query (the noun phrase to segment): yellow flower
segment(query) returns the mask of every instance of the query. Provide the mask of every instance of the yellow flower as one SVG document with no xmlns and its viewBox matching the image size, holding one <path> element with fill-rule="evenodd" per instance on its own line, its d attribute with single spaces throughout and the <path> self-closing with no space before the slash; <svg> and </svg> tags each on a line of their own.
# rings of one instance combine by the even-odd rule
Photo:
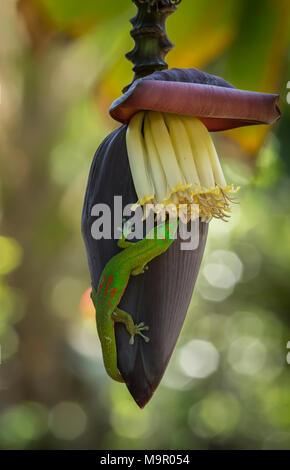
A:
<svg viewBox="0 0 290 470">
<path fill-rule="evenodd" d="M 225 220 L 230 216 L 231 209 L 230 205 L 234 200 L 231 193 L 236 193 L 240 189 L 226 183 L 220 162 L 210 134 L 205 126 L 198 118 L 174 114 L 151 111 L 140 111 L 131 118 L 127 130 L 126 141 L 130 167 L 138 200 L 135 206 L 139 205 L 143 206 L 146 218 L 151 209 L 159 216 L 164 210 L 174 207 L 181 210 L 186 220 L 194 219 L 198 217 L 207 222 L 213 217 Z M 193 205 L 197 205 L 200 211 L 192 210 Z"/>
</svg>

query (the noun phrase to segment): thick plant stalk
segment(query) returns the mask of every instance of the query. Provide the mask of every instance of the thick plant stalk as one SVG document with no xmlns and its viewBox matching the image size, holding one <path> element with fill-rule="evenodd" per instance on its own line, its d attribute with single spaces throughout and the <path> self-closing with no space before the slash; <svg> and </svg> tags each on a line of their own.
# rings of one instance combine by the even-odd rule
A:
<svg viewBox="0 0 290 470">
<path fill-rule="evenodd" d="M 176 9 L 181 0 L 133 0 L 138 9 L 136 16 L 130 20 L 133 26 L 130 34 L 135 42 L 134 48 L 126 54 L 127 59 L 134 63 L 133 70 L 135 73 L 132 83 L 141 77 L 147 76 L 157 70 L 163 70 L 169 68 L 164 58 L 173 46 L 166 33 L 165 23 L 167 19 Z M 131 84 L 123 89 L 125 92 Z"/>
</svg>

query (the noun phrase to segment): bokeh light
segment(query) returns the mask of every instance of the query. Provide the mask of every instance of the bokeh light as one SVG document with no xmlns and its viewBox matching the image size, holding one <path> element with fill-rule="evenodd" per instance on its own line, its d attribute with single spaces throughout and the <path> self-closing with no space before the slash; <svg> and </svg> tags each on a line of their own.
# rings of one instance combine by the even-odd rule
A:
<svg viewBox="0 0 290 470">
<path fill-rule="evenodd" d="M 49 427 L 54 435 L 58 439 L 70 441 L 75 439 L 82 435 L 86 428 L 87 420 L 87 416 L 83 409 L 78 403 L 70 402 L 60 402 L 52 408 L 50 412 L 48 421 Z"/>
<path fill-rule="evenodd" d="M 188 343 L 181 349 L 179 358 L 181 367 L 186 374 L 190 377 L 195 378 L 204 378 L 216 371 L 218 367 L 219 361 L 219 354 L 215 347 L 210 343 L 206 341 L 198 340 L 193 340 Z"/>
<path fill-rule="evenodd" d="M 112 388 L 112 403 L 111 422 L 113 429 L 119 436 L 131 439 L 141 439 L 151 434 L 154 430 L 152 416 L 147 409 L 142 410 L 138 409 L 126 391 L 118 385 L 114 385 Z M 157 425 L 157 415 L 154 420 Z"/>
<path fill-rule="evenodd" d="M 22 255 L 22 251 L 20 246 L 14 239 L 7 237 L 0 236 L 0 275 L 3 275 L 7 274 L 16 268 L 20 264 Z"/>
<path fill-rule="evenodd" d="M 0 439 L 7 448 L 16 448 L 20 449 L 25 448 L 31 444 L 32 442 L 42 438 L 47 431 L 47 411 L 40 403 L 25 402 L 24 403 L 10 407 L 4 412 L 0 418 Z"/>
</svg>

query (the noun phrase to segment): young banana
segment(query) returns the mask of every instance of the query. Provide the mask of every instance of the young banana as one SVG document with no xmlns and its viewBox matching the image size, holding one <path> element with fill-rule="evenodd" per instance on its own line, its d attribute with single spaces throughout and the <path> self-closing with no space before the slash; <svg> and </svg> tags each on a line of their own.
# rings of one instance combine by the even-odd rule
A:
<svg viewBox="0 0 290 470">
<path fill-rule="evenodd" d="M 154 205 L 156 214 L 173 203 L 178 207 L 187 204 L 187 220 L 198 217 L 198 213 L 189 209 L 192 203 L 199 205 L 199 215 L 203 221 L 209 221 L 212 217 L 224 219 L 229 216 L 231 199 L 230 193 L 236 192 L 231 184 L 227 186 L 216 150 L 210 135 L 203 123 L 197 118 L 172 114 L 149 111 L 141 111 L 134 115 L 128 124 L 126 139 L 130 166 L 139 204 L 145 208 Z"/>
<path fill-rule="evenodd" d="M 184 176 L 186 183 L 190 185 L 190 189 L 193 193 L 200 190 L 200 182 L 192 152 L 190 141 L 185 128 L 184 124 L 179 116 L 177 115 L 166 113 L 164 116 L 166 124 L 168 127 L 170 136 L 177 159 L 180 167 Z"/>
<path fill-rule="evenodd" d="M 159 155 L 160 159 L 171 193 L 174 193 L 178 191 L 182 191 L 188 187 L 186 184 L 178 163 L 175 152 L 167 127 L 162 114 L 158 112 L 149 111 L 148 115 L 153 138 Z"/>
<path fill-rule="evenodd" d="M 155 190 L 155 196 L 157 201 L 166 201 L 170 196 L 170 192 L 165 173 L 163 169 L 157 149 L 154 140 L 151 129 L 149 117 L 149 113 L 146 113 L 144 124 L 144 135 L 146 148 L 148 156 L 150 172 L 153 183 Z"/>
<path fill-rule="evenodd" d="M 144 112 L 139 112 L 133 116 L 127 129 L 126 136 L 126 143 L 130 167 L 138 199 L 139 204 L 143 205 L 154 198 L 155 193 L 149 172 L 148 163 L 148 159 L 144 139 L 142 133 L 142 129 L 144 116 Z"/>
</svg>

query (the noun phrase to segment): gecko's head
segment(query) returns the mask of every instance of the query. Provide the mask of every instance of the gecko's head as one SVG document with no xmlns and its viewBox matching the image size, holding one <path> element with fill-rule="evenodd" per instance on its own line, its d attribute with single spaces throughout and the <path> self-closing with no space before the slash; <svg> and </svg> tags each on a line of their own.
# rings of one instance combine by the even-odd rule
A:
<svg viewBox="0 0 290 470">
<path fill-rule="evenodd" d="M 178 223 L 177 219 L 171 220 L 170 219 L 165 223 L 157 224 L 154 237 L 157 240 L 163 241 L 165 245 L 170 245 L 175 238 L 176 238 L 176 234 L 178 225 Z"/>
<path fill-rule="evenodd" d="M 177 231 L 178 227 L 178 219 L 176 218 L 174 219 L 169 219 L 167 226 L 166 224 L 166 229 L 170 235 L 171 234 L 174 237 Z"/>
</svg>

